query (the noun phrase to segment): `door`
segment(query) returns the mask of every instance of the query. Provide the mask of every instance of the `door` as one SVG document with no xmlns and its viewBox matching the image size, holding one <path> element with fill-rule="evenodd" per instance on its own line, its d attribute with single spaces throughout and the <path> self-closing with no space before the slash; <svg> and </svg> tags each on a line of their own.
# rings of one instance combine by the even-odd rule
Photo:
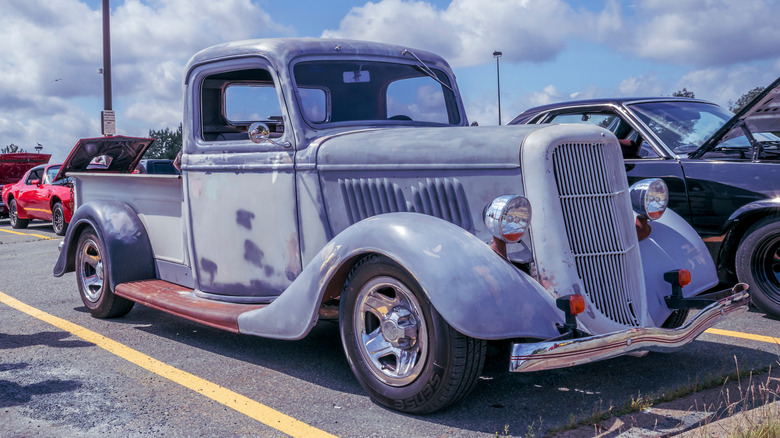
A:
<svg viewBox="0 0 780 438">
<path fill-rule="evenodd" d="M 23 185 L 18 194 L 17 204 L 19 209 L 23 209 L 28 219 L 51 220 L 51 212 L 48 205 L 42 199 L 42 191 L 39 187 L 43 184 L 44 168 L 40 167 L 32 170 L 25 180 Z M 37 181 L 37 184 L 32 183 Z"/>
<path fill-rule="evenodd" d="M 284 123 L 286 111 L 278 85 L 280 81 L 267 63 L 257 57 L 250 60 L 231 60 L 197 67 L 192 75 L 186 120 L 193 120 L 186 139 L 182 166 L 185 191 L 185 208 L 188 212 L 189 227 L 195 285 L 199 292 L 217 299 L 244 302 L 267 302 L 282 293 L 301 271 L 294 178 L 294 157 L 293 136 Z M 248 138 L 247 129 L 252 122 L 264 122 L 270 130 L 270 139 L 256 144 Z"/>
</svg>

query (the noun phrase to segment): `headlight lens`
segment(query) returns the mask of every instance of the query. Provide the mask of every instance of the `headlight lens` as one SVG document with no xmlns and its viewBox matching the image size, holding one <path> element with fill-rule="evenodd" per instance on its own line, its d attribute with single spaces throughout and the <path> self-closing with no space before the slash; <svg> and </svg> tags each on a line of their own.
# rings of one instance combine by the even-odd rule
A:
<svg viewBox="0 0 780 438">
<path fill-rule="evenodd" d="M 632 185 L 630 189 L 630 195 L 633 209 L 638 215 L 646 217 L 651 220 L 658 220 L 663 214 L 668 206 L 669 192 L 667 186 L 663 180 L 658 178 L 651 178 L 642 180 Z"/>
<path fill-rule="evenodd" d="M 524 197 L 517 195 L 504 195 L 494 199 L 484 208 L 484 222 L 489 232 L 497 238 L 509 243 L 513 243 L 519 241 L 530 225 L 531 213 L 531 209 L 530 202 Z"/>
</svg>

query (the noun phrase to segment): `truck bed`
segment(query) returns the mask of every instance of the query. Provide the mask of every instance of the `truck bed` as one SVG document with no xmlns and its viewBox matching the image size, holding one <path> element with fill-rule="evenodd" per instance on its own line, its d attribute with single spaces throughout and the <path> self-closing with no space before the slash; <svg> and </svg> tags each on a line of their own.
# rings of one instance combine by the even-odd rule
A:
<svg viewBox="0 0 780 438">
<path fill-rule="evenodd" d="M 138 214 L 148 233 L 156 262 L 165 262 L 183 265 L 188 265 L 184 234 L 182 180 L 178 175 L 130 174 L 74 172 L 67 174 L 74 179 L 75 204 L 76 208 L 88 202 L 99 200 L 110 200 L 127 203 Z"/>
</svg>

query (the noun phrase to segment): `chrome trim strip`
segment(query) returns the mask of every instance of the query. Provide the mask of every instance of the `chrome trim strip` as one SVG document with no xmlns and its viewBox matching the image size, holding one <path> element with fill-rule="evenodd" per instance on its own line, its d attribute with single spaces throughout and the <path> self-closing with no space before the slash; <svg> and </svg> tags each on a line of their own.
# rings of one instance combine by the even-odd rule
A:
<svg viewBox="0 0 780 438">
<path fill-rule="evenodd" d="M 750 298 L 745 283 L 739 283 L 732 288 L 733 294 L 709 305 L 681 327 L 674 329 L 667 329 L 655 327 L 640 327 L 591 337 L 558 341 L 547 341 L 535 343 L 513 343 L 510 359 L 510 372 L 527 372 L 569 367 L 607 359 L 636 352 L 649 351 L 669 352 L 679 348 L 691 342 L 707 329 L 729 316 L 747 311 Z"/>
</svg>

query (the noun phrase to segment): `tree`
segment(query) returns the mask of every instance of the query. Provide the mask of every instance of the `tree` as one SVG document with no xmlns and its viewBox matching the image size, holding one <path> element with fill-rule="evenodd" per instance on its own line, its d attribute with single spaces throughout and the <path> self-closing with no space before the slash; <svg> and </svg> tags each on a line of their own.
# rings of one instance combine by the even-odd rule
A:
<svg viewBox="0 0 780 438">
<path fill-rule="evenodd" d="M 175 158 L 182 146 L 182 125 L 181 122 L 174 132 L 167 127 L 162 130 L 156 130 L 150 129 L 148 134 L 150 138 L 154 138 L 155 142 L 151 146 L 144 155 L 144 158 L 148 158 L 175 159 Z"/>
<path fill-rule="evenodd" d="M 12 143 L 0 149 L 0 153 L 4 154 L 7 153 L 21 153 L 26 152 L 24 149 Z"/>
<path fill-rule="evenodd" d="M 758 86 L 747 92 L 740 97 L 736 102 L 729 100 L 729 110 L 735 113 L 739 112 L 742 108 L 750 102 L 759 94 L 766 88 L 762 86 Z"/>
<path fill-rule="evenodd" d="M 688 89 L 684 87 L 682 90 L 674 91 L 676 92 L 672 93 L 672 97 L 680 97 L 691 98 L 695 98 L 695 95 L 693 91 L 686 90 Z"/>
</svg>

